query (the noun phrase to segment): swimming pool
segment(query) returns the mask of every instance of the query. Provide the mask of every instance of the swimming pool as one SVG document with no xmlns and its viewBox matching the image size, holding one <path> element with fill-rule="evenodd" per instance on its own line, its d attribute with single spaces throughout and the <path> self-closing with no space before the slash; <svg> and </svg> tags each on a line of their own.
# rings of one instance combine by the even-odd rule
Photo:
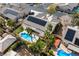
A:
<svg viewBox="0 0 79 59">
<path fill-rule="evenodd" d="M 31 37 L 28 33 L 24 32 L 21 32 L 20 35 L 22 39 L 23 37 L 23 39 L 28 41 L 31 42 L 32 42 L 33 38 L 32 40 L 32 35 Z"/>
<path fill-rule="evenodd" d="M 66 52 L 62 50 L 58 50 L 57 53 L 58 56 L 79 56 L 77 54 L 71 53 L 66 53 Z"/>
<path fill-rule="evenodd" d="M 62 50 L 58 50 L 57 55 L 60 56 L 70 56 L 70 54 L 65 52 Z"/>
</svg>

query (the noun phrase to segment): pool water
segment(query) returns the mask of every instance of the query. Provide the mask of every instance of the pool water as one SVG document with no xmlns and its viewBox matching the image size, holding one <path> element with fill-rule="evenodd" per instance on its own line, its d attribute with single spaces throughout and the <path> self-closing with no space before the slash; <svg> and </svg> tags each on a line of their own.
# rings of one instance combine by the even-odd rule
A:
<svg viewBox="0 0 79 59">
<path fill-rule="evenodd" d="M 26 40 L 31 42 L 32 40 L 32 36 L 31 36 L 27 33 L 23 32 L 20 34 L 22 38 Z"/>
<path fill-rule="evenodd" d="M 57 54 L 59 56 L 70 56 L 70 54 L 63 51 L 64 50 L 59 50 Z"/>
<path fill-rule="evenodd" d="M 58 50 L 57 53 L 58 56 L 79 56 L 77 54 L 71 53 L 66 53 L 66 52 L 62 50 Z"/>
</svg>

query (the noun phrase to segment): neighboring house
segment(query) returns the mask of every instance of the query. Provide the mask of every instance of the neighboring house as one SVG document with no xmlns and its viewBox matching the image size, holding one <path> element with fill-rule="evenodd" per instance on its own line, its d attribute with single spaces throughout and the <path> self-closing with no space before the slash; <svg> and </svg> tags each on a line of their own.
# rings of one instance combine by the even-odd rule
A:
<svg viewBox="0 0 79 59">
<path fill-rule="evenodd" d="M 8 6 L 10 7 L 6 7 L 2 8 L 2 11 L 0 12 L 3 16 L 14 20 L 18 20 L 20 18 L 24 17 L 29 14 L 30 10 L 29 7 L 22 7 L 25 5 L 19 5 L 21 6 L 17 5 L 14 5 L 16 6 L 12 5 L 13 7 Z"/>
<path fill-rule="evenodd" d="M 52 27 L 52 31 L 55 35 L 56 34 L 58 33 L 60 29 L 59 22 L 57 22 L 51 21 L 51 25 L 54 27 Z"/>
<path fill-rule="evenodd" d="M 53 28 L 53 33 L 56 34 L 60 33 L 62 29 L 62 26 L 60 17 L 67 15 L 66 14 L 66 13 L 58 11 L 56 13 L 50 16 L 51 17 L 51 21 L 49 22 L 52 22 Z M 50 19 L 49 18 L 49 20 L 50 20 Z"/>
<path fill-rule="evenodd" d="M 58 11 L 54 14 L 53 15 L 53 19 L 59 19 L 59 17 L 66 15 L 68 14 L 63 12 Z"/>
<path fill-rule="evenodd" d="M 40 13 L 35 16 L 35 17 L 39 17 L 38 18 L 46 20 L 48 22 L 50 22 L 53 27 L 52 26 L 52 31 L 55 35 L 56 34 L 61 31 L 58 31 L 62 28 L 62 24 L 61 26 L 60 21 L 62 20 L 58 19 L 62 16 L 67 15 L 67 13 L 62 12 L 58 11 L 54 14 L 50 15 L 46 13 Z"/>
<path fill-rule="evenodd" d="M 45 19 L 50 22 L 51 21 L 56 22 L 60 22 L 59 16 L 60 17 L 68 14 L 63 12 L 58 11 L 54 14 L 50 15 L 47 13 L 40 13 L 35 16 L 39 18 Z"/>
<path fill-rule="evenodd" d="M 20 12 L 14 9 L 10 8 L 3 8 L 1 13 L 3 16 L 13 20 L 16 20 L 20 18 Z"/>
<path fill-rule="evenodd" d="M 72 10 L 79 5 L 77 4 L 79 3 L 70 3 L 67 5 L 58 5 L 58 9 L 57 10 L 68 13 L 72 13 Z"/>
<path fill-rule="evenodd" d="M 18 4 L 16 3 L 8 3 L 8 5 L 7 3 L 5 7 L 15 9 L 16 10 L 21 12 L 19 13 L 23 13 L 27 15 L 30 11 L 31 10 L 28 5 L 29 4 L 23 3 Z"/>
<path fill-rule="evenodd" d="M 69 26 L 65 29 L 64 34 L 62 37 L 63 43 L 64 41 L 66 45 L 67 43 L 67 48 L 74 52 L 79 53 L 79 29 L 74 27 Z"/>
<path fill-rule="evenodd" d="M 12 50 L 9 51 L 2 56 L 20 56 L 18 53 Z"/>
<path fill-rule="evenodd" d="M 72 17 L 67 14 L 68 15 L 64 15 L 60 17 L 59 18 L 61 22 L 62 26 L 62 35 L 64 35 L 64 32 L 68 25 L 69 27 L 71 25 Z"/>
<path fill-rule="evenodd" d="M 33 11 L 34 15 L 32 16 L 36 16 L 40 14 L 43 14 L 43 12 L 40 12 L 35 10 L 31 10 L 32 13 Z"/>
<path fill-rule="evenodd" d="M 23 23 L 23 27 L 26 29 L 28 27 L 34 30 L 40 34 L 41 36 L 44 35 L 44 31 L 48 28 L 47 27 L 48 22 L 46 20 L 32 16 L 28 16 L 24 21 Z"/>
<path fill-rule="evenodd" d="M 4 53 L 7 48 L 13 43 L 16 41 L 16 38 L 11 35 L 9 35 L 5 36 L 1 41 L 0 39 L 0 53 Z"/>
<path fill-rule="evenodd" d="M 45 19 L 46 21 L 50 21 L 49 20 L 50 15 L 46 13 L 41 13 L 35 16 L 42 19 Z"/>
</svg>

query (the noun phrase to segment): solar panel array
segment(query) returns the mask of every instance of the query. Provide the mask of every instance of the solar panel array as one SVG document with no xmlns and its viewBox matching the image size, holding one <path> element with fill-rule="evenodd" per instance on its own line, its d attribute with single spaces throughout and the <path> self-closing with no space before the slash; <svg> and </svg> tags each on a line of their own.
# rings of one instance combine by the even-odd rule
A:
<svg viewBox="0 0 79 59">
<path fill-rule="evenodd" d="M 33 22 L 42 26 L 45 26 L 47 22 L 48 21 L 41 20 L 41 19 L 30 16 L 29 16 L 27 20 Z"/>
<path fill-rule="evenodd" d="M 13 15 L 17 16 L 18 14 L 16 11 L 8 9 L 7 8 L 4 12 L 5 14 L 9 13 Z"/>
<path fill-rule="evenodd" d="M 65 39 L 72 42 L 75 34 L 75 31 L 71 29 L 68 29 L 67 33 L 66 34 Z"/>
</svg>

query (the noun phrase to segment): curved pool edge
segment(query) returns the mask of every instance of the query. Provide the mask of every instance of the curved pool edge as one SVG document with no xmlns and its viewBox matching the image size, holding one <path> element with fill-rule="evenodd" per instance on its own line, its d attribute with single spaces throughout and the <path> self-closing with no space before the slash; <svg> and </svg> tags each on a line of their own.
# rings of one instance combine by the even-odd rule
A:
<svg viewBox="0 0 79 59">
<path fill-rule="evenodd" d="M 19 35 L 22 39 L 31 43 L 34 42 L 32 40 L 30 41 L 22 37 L 21 34 L 24 33 L 28 34 L 28 32 L 27 31 L 23 31 L 19 33 Z"/>
</svg>

